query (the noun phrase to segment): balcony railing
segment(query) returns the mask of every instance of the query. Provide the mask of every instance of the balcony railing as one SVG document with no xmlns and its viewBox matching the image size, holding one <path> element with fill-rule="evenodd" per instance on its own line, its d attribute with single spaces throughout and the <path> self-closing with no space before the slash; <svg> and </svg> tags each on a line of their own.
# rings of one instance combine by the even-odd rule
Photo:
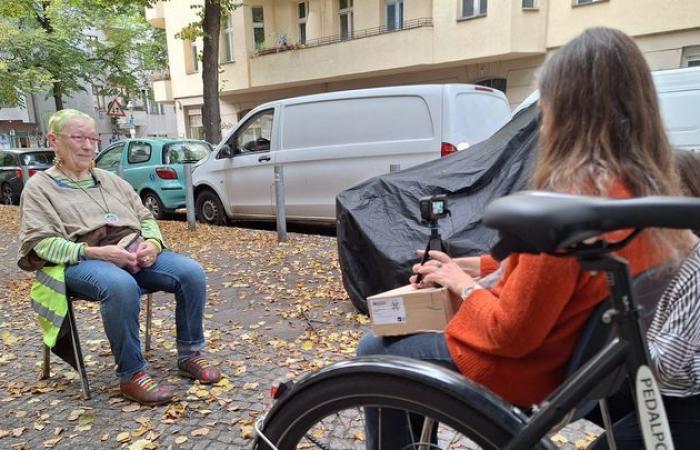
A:
<svg viewBox="0 0 700 450">
<path fill-rule="evenodd" d="M 171 79 L 170 72 L 168 69 L 164 69 L 164 70 L 152 72 L 151 77 L 151 81 L 162 81 L 169 80 Z"/>
<path fill-rule="evenodd" d="M 406 30 L 433 26 L 432 18 L 419 18 L 406 21 L 400 26 L 390 28 L 386 25 L 362 30 L 352 31 L 346 36 L 339 34 L 308 40 L 306 43 L 286 44 L 279 45 L 275 47 L 263 48 L 257 50 L 254 56 L 259 56 L 299 49 L 310 48 L 334 44 L 347 41 L 360 39 L 379 35 L 397 32 Z"/>
</svg>

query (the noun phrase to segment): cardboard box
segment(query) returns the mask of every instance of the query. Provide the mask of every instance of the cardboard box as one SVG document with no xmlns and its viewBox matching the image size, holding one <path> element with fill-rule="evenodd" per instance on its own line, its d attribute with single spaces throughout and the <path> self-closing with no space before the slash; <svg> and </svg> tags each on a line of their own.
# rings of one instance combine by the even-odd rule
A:
<svg viewBox="0 0 700 450">
<path fill-rule="evenodd" d="M 442 332 L 459 307 L 462 300 L 452 294 L 445 288 L 429 288 L 417 290 L 410 285 L 381 293 L 367 298 L 372 330 L 376 336 L 395 336 L 411 334 L 421 332 Z"/>
</svg>

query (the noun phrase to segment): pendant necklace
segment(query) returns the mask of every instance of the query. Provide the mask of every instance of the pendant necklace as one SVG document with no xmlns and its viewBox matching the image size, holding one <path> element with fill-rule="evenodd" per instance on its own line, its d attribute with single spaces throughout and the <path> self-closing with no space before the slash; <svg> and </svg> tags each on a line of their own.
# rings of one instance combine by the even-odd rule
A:
<svg viewBox="0 0 700 450">
<path fill-rule="evenodd" d="M 74 180 L 71 178 L 61 170 L 59 170 L 66 178 L 72 182 L 82 191 L 94 202 L 98 205 L 98 206 L 103 212 L 105 221 L 109 224 L 113 224 L 119 222 L 119 216 L 115 213 L 110 211 L 109 207 L 103 192 L 101 184 L 96 178 L 92 171 L 91 174 L 93 180 L 98 187 L 100 193 L 104 204 L 104 208 L 100 202 L 91 195 L 88 192 L 85 188 L 83 188 L 79 181 Z"/>
</svg>

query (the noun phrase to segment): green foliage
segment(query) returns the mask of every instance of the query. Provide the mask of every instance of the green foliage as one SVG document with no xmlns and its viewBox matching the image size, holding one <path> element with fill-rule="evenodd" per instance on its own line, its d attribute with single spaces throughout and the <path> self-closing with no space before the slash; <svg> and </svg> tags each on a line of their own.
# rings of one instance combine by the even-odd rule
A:
<svg viewBox="0 0 700 450">
<path fill-rule="evenodd" d="M 203 37 L 209 37 L 209 33 L 203 29 L 204 11 L 204 6 L 202 4 L 190 5 L 190 8 L 196 11 L 197 20 L 188 24 L 179 32 L 175 35 L 176 38 L 189 41 L 194 41 L 198 38 Z M 241 2 L 237 2 L 234 0 L 205 0 L 205 1 L 219 4 L 221 8 L 221 15 L 220 20 L 222 24 L 224 24 L 229 13 L 245 5 Z"/>
<path fill-rule="evenodd" d="M 0 103 L 21 106 L 24 93 L 40 93 L 55 89 L 63 96 L 83 90 L 88 82 L 97 87 L 106 95 L 117 91 L 127 94 L 134 92 L 149 81 L 149 72 L 167 67 L 167 53 L 163 31 L 151 28 L 145 20 L 143 8 L 153 2 L 147 0 L 1 0 L 0 8 Z M 88 37 L 100 34 L 104 38 L 99 40 Z"/>
</svg>

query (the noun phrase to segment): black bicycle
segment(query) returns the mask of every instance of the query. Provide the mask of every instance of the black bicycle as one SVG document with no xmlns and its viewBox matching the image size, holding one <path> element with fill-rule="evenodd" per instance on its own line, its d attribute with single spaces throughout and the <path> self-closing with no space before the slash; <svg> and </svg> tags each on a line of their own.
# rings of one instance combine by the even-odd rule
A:
<svg viewBox="0 0 700 450">
<path fill-rule="evenodd" d="M 499 230 L 499 240 L 492 250 L 495 259 L 502 259 L 511 253 L 546 253 L 564 257 L 576 257 L 585 270 L 607 273 L 610 296 L 593 314 L 587 324 L 567 370 L 567 380 L 543 402 L 526 411 L 506 402 L 485 388 L 453 372 L 429 363 L 398 357 L 366 357 L 337 363 L 280 386 L 272 409 L 256 424 L 256 448 L 286 450 L 303 448 L 336 449 L 365 448 L 364 408 L 389 408 L 404 411 L 407 423 L 414 423 L 417 416 L 423 423 L 407 445 L 392 445 L 392 436 L 378 438 L 384 449 L 476 448 L 517 450 L 556 448 L 547 437 L 548 433 L 587 413 L 599 402 L 612 449 L 611 426 L 605 402 L 627 379 L 634 398 L 644 399 L 636 404 L 647 449 L 672 449 L 673 445 L 661 397 L 650 363 L 641 323 L 645 312 L 639 305 L 638 298 L 651 297 L 651 304 L 659 298 L 665 284 L 655 279 L 660 271 L 667 281 L 671 278 L 668 270 L 656 270 L 631 279 L 626 261 L 613 253 L 626 245 L 644 228 L 700 229 L 700 200 L 691 198 L 657 197 L 617 200 L 533 192 L 501 198 L 489 206 L 483 218 L 485 225 Z M 621 229 L 635 230 L 624 241 L 612 243 L 595 238 L 606 232 Z"/>
</svg>

